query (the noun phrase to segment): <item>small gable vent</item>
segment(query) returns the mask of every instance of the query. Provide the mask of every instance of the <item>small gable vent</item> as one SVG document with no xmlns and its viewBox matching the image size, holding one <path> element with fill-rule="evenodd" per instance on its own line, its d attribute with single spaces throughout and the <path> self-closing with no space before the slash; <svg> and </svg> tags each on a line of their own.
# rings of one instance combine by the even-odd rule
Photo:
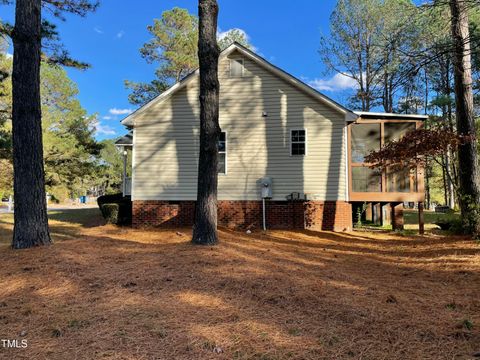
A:
<svg viewBox="0 0 480 360">
<path fill-rule="evenodd" d="M 244 63 L 243 59 L 230 59 L 230 77 L 242 77 L 244 74 Z"/>
</svg>

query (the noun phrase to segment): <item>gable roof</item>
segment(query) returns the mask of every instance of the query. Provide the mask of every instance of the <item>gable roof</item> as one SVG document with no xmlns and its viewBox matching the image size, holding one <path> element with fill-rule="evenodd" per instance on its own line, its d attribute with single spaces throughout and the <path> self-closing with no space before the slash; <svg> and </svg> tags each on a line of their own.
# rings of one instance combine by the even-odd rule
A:
<svg viewBox="0 0 480 360">
<path fill-rule="evenodd" d="M 133 134 L 131 130 L 129 133 L 119 138 L 115 141 L 115 145 L 118 146 L 133 146 Z"/>
<path fill-rule="evenodd" d="M 262 57 L 238 43 L 234 42 L 220 53 L 220 59 L 226 57 L 235 51 L 237 51 L 244 56 L 300 90 L 304 92 L 337 111 L 345 115 L 346 119 L 351 120 L 358 118 L 356 114 L 350 110 L 326 96 L 297 78 L 269 62 Z M 158 96 L 129 115 L 120 122 L 127 127 L 133 127 L 135 117 L 149 109 L 152 105 L 160 103 L 187 85 L 199 76 L 199 69 L 197 69 L 175 84 Z"/>
</svg>

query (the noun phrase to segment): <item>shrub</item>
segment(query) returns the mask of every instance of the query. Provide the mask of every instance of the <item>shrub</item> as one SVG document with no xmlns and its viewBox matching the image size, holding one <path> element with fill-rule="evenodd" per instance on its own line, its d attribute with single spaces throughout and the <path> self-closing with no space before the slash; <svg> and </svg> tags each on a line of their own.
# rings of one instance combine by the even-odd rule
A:
<svg viewBox="0 0 480 360">
<path fill-rule="evenodd" d="M 104 195 L 97 198 L 97 202 L 100 207 L 104 204 L 111 203 L 119 203 L 125 200 L 122 194 L 120 193 L 118 194 L 108 195 Z"/>
<path fill-rule="evenodd" d="M 123 197 L 122 194 L 116 194 L 112 195 L 107 195 L 99 197 L 97 200 L 100 210 L 107 223 L 110 223 L 118 225 L 130 225 L 132 220 L 132 203 L 130 197 Z"/>
<path fill-rule="evenodd" d="M 115 203 L 110 203 L 108 204 L 103 204 L 101 207 L 102 214 L 105 219 L 107 223 L 115 224 L 119 224 L 119 213 L 120 205 Z"/>
<path fill-rule="evenodd" d="M 462 222 L 461 219 L 457 218 L 447 218 L 443 219 L 440 219 L 433 223 L 438 226 L 439 226 L 441 230 L 446 230 L 451 232 L 452 233 L 457 234 L 461 234 L 465 233 L 465 230 Z"/>
</svg>

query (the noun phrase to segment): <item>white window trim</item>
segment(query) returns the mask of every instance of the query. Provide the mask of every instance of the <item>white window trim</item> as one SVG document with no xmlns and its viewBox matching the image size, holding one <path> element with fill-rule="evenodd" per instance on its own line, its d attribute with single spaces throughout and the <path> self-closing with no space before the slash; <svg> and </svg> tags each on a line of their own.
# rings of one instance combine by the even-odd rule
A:
<svg viewBox="0 0 480 360">
<path fill-rule="evenodd" d="M 223 130 L 221 132 L 225 133 L 225 150 L 224 152 L 220 152 L 219 150 L 219 154 L 222 153 L 226 154 L 225 155 L 225 172 L 223 173 L 218 172 L 218 175 L 221 176 L 226 176 L 228 173 L 228 132 Z"/>
<path fill-rule="evenodd" d="M 244 77 L 245 73 L 245 68 L 244 59 L 242 58 L 232 58 L 230 59 L 229 60 L 229 78 L 233 78 Z M 241 63 L 242 65 L 242 69 L 241 76 L 232 76 L 232 61 L 236 61 Z"/>
<path fill-rule="evenodd" d="M 307 156 L 308 152 L 308 133 L 306 128 L 291 128 L 289 133 L 290 139 L 289 138 L 290 148 L 290 156 L 292 157 L 303 156 Z M 300 131 L 298 130 L 305 131 L 305 154 L 303 155 L 293 155 L 292 152 L 292 132 L 295 131 Z"/>
</svg>

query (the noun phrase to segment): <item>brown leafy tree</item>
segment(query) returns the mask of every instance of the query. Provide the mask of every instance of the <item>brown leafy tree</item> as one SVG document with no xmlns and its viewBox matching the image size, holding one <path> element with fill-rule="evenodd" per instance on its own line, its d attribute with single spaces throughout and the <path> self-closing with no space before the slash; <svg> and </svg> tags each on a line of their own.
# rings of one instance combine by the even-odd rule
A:
<svg viewBox="0 0 480 360">
<path fill-rule="evenodd" d="M 385 168 L 389 167 L 404 168 L 415 168 L 419 165 L 425 165 L 426 156 L 434 159 L 444 154 L 450 149 L 456 149 L 462 143 L 468 140 L 458 137 L 456 133 L 442 126 L 429 129 L 421 128 L 408 132 L 397 141 L 391 141 L 385 144 L 381 149 L 372 152 L 365 158 L 365 162 L 372 164 L 372 167 Z"/>
<path fill-rule="evenodd" d="M 217 0 L 199 0 L 199 30 L 198 51 L 200 75 L 200 147 L 199 156 L 197 197 L 192 242 L 196 244 L 209 245 L 218 243 L 217 226 L 217 213 L 218 153 L 218 140 L 220 132 L 219 119 L 219 97 L 218 60 L 220 51 L 216 39 L 218 11 Z"/>
<path fill-rule="evenodd" d="M 12 84 L 12 96 L 13 100 L 12 111 L 13 153 L 14 176 L 15 219 L 12 248 L 19 249 L 51 244 L 51 240 L 48 227 L 43 156 L 40 91 L 40 64 L 42 57 L 52 62 L 83 68 L 85 64 L 73 61 L 56 41 L 58 37 L 54 25 L 42 19 L 42 7 L 47 9 L 55 17 L 63 19 L 63 13 L 67 12 L 83 16 L 89 11 L 95 10 L 99 3 L 85 0 L 16 0 L 15 23 L 14 27 L 7 24 L 1 26 L 0 33 L 12 37 L 14 49 Z M 3 4 L 11 2 L 3 0 Z M 51 57 L 46 53 L 51 51 Z M 46 52 L 42 52 L 42 45 Z"/>
<path fill-rule="evenodd" d="M 403 137 L 398 140 L 386 143 L 381 149 L 372 152 L 365 158 L 365 162 L 369 163 L 371 168 L 391 169 L 396 170 L 408 168 L 415 169 L 419 166 L 425 167 L 427 164 L 426 160 L 433 161 L 442 166 L 442 160 L 448 152 L 457 152 L 462 147 L 476 141 L 475 136 L 469 135 L 459 135 L 455 130 L 451 130 L 448 125 L 444 125 L 431 128 L 420 128 L 406 133 Z M 472 227 L 476 219 L 478 208 L 470 203 L 466 211 L 462 210 L 462 218 L 465 223 L 465 232 L 478 236 Z M 461 183 L 457 187 L 457 183 L 450 172 L 446 172 L 449 182 L 453 184 L 453 190 L 461 200 L 465 193 Z M 467 201 L 471 199 L 467 197 Z"/>
</svg>

